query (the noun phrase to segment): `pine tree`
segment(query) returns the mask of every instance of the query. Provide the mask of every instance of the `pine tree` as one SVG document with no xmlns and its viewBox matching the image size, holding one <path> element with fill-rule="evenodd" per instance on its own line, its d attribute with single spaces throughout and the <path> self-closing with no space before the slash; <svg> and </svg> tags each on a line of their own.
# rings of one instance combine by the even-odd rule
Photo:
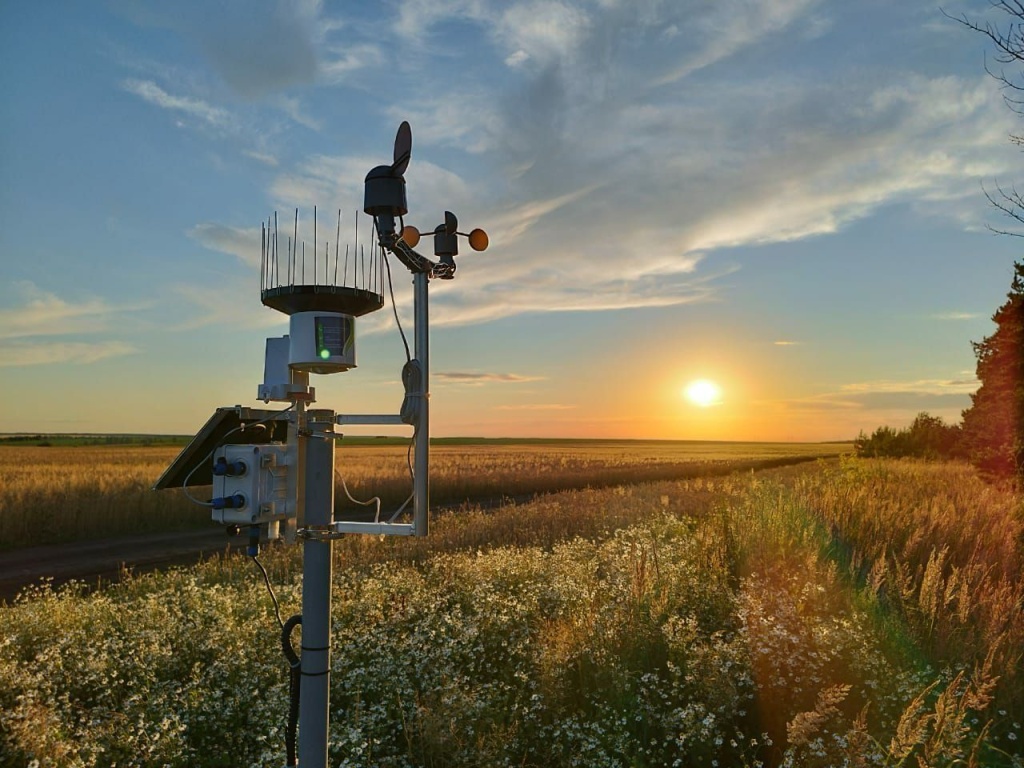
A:
<svg viewBox="0 0 1024 768">
<path fill-rule="evenodd" d="M 981 386 L 972 396 L 972 406 L 963 412 L 963 439 L 971 462 L 985 473 L 999 477 L 1015 478 L 1019 482 L 1024 481 L 1024 262 L 1014 264 L 1015 273 L 1007 300 L 996 312 L 992 318 L 997 327 L 994 333 L 980 342 L 972 344 L 977 360 L 976 374 Z"/>
</svg>

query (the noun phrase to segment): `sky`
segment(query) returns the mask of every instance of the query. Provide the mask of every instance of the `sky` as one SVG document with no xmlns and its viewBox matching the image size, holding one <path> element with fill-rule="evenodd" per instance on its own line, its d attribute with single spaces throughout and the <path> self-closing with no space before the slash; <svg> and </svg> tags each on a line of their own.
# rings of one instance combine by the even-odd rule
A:
<svg viewBox="0 0 1024 768">
<path fill-rule="evenodd" d="M 406 222 L 430 231 L 451 209 L 463 227 L 486 229 L 492 246 L 480 254 L 463 245 L 456 280 L 431 282 L 431 410 L 434 435 L 810 441 L 850 439 L 883 424 L 905 426 L 922 410 L 956 423 L 977 385 L 972 345 L 994 331 L 991 315 L 1006 297 L 1021 241 L 990 231 L 1007 225 L 983 194 L 1018 177 L 1020 152 L 1008 139 L 1021 126 L 986 67 L 999 69 L 985 40 L 943 14 L 1002 23 L 987 2 L 900 0 L 390 0 L 383 2 L 163 2 L 105 1 L 0 4 L 0 432 L 194 433 L 217 406 L 258 403 L 266 337 L 288 333 L 287 318 L 259 303 L 260 224 L 270 216 L 299 217 L 310 248 L 313 205 L 326 232 L 342 208 L 342 248 L 354 245 L 365 172 L 390 160 L 396 127 L 408 119 L 413 133 Z M 357 369 L 314 379 L 319 406 L 346 413 L 397 413 L 404 353 L 389 305 L 357 322 Z M 412 280 L 396 261 L 394 287 L 399 315 L 411 330 Z M 684 392 L 699 379 L 718 385 L 712 404 L 693 403 Z M 359 243 L 368 248 L 369 217 L 359 213 Z"/>
</svg>

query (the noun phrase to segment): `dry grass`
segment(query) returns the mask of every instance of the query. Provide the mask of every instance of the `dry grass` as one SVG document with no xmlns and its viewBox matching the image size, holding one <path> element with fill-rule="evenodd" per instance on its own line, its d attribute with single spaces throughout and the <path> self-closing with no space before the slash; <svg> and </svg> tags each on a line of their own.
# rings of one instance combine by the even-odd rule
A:
<svg viewBox="0 0 1024 768">
<path fill-rule="evenodd" d="M 192 504 L 177 491 L 155 493 L 149 489 L 180 449 L 172 447 L 0 447 L 0 549 L 210 525 L 208 511 Z M 535 445 L 511 444 L 438 445 L 432 448 L 431 491 L 434 503 L 458 503 L 468 499 L 496 499 L 575 488 L 723 473 L 734 469 L 783 463 L 802 457 L 834 455 L 850 446 L 831 444 L 751 444 L 607 442 L 545 443 Z M 351 445 L 340 442 L 336 465 L 356 498 L 380 495 L 387 506 L 396 507 L 409 493 L 410 483 L 404 447 Z"/>
<path fill-rule="evenodd" d="M 857 460 L 845 462 L 831 471 L 804 475 L 796 485 L 796 500 L 830 530 L 832 551 L 853 579 L 865 585 L 882 610 L 896 613 L 913 634 L 915 644 L 931 659 L 966 669 L 992 664 L 1002 676 L 997 703 L 1011 719 L 1024 720 L 1024 503 L 1012 490 L 984 483 L 967 464 L 899 461 Z"/>
</svg>

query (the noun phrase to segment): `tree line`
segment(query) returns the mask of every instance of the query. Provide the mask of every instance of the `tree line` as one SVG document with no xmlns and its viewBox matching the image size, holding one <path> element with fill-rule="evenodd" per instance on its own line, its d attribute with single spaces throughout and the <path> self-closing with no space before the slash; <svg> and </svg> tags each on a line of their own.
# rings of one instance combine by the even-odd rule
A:
<svg viewBox="0 0 1024 768">
<path fill-rule="evenodd" d="M 993 314 L 996 331 L 980 342 L 972 343 L 977 361 L 976 373 L 980 386 L 971 396 L 971 406 L 962 412 L 961 424 L 951 425 L 925 412 L 920 413 L 909 427 L 897 430 L 887 426 L 879 427 L 870 435 L 861 433 L 855 441 L 856 455 L 873 457 L 965 458 L 988 476 L 1013 479 L 1024 484 L 1024 262 L 1015 262 L 1014 275 L 1006 302 Z"/>
</svg>

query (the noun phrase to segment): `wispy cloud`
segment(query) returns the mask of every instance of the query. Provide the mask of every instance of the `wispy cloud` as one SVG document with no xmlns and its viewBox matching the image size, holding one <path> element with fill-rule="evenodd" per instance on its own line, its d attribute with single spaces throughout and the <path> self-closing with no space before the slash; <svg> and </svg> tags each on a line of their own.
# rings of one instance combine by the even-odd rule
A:
<svg viewBox="0 0 1024 768">
<path fill-rule="evenodd" d="M 538 404 L 499 405 L 495 410 L 516 411 L 563 411 L 577 409 L 576 405 L 569 404 L 553 403 L 547 404 L 542 403 Z"/>
<path fill-rule="evenodd" d="M 940 395 L 951 394 L 966 394 L 975 391 L 980 383 L 975 378 L 966 379 L 923 379 L 907 381 L 887 380 L 878 380 L 845 384 L 841 388 L 842 393 L 914 393 Z"/>
<path fill-rule="evenodd" d="M 17 367 L 54 364 L 91 364 L 109 358 L 135 354 L 141 351 L 133 345 L 119 341 L 81 342 L 72 342 L 48 340 L 44 342 L 16 340 L 0 340 L 0 367 Z"/>
<path fill-rule="evenodd" d="M 261 328 L 279 327 L 286 321 L 280 313 L 268 309 L 259 303 L 249 300 L 250 295 L 258 294 L 258 285 L 252 285 L 252 292 L 245 292 L 246 301 L 225 301 L 225 292 L 220 288 L 180 284 L 176 284 L 169 287 L 170 292 L 175 298 L 176 305 L 185 319 L 167 329 L 174 331 L 189 331 L 204 327 L 214 326 L 252 329 Z"/>
<path fill-rule="evenodd" d="M 19 281 L 12 285 L 17 296 L 15 306 L 8 308 L 0 308 L 0 339 L 8 339 L 75 334 L 94 333 L 111 329 L 111 319 L 120 313 L 142 309 L 144 305 L 113 305 L 98 297 L 92 297 L 77 301 L 62 299 L 53 293 L 42 290 L 30 281 Z"/>
<path fill-rule="evenodd" d="M 379 66 L 384 63 L 384 55 L 379 45 L 366 43 L 350 43 L 343 45 L 331 45 L 325 46 L 319 65 L 319 72 L 322 80 L 331 84 L 338 84 L 347 80 L 355 73 L 365 69 Z"/>
<path fill-rule="evenodd" d="M 277 167 L 279 163 L 278 159 L 273 155 L 269 153 L 252 150 L 243 150 L 242 154 L 268 166 L 273 167 Z"/>
<path fill-rule="evenodd" d="M 667 85 L 683 79 L 702 69 L 744 50 L 763 37 L 781 32 L 798 20 L 805 19 L 811 23 L 815 32 L 823 27 L 822 18 L 808 13 L 818 4 L 818 0 L 766 0 L 744 8 L 745 12 L 738 12 L 732 3 L 715 3 L 706 5 L 688 27 L 692 32 L 694 45 L 692 51 L 667 72 L 655 80 L 656 85 Z"/>
<path fill-rule="evenodd" d="M 214 250 L 234 256 L 243 263 L 258 269 L 260 264 L 261 244 L 261 227 L 240 228 L 211 222 L 205 222 L 196 225 L 187 231 L 188 236 L 205 247 Z"/>
<path fill-rule="evenodd" d="M 478 385 L 488 383 L 524 383 L 542 380 L 544 377 L 528 376 L 511 373 L 479 372 L 434 372 L 432 377 L 443 382 Z"/>
<path fill-rule="evenodd" d="M 772 343 L 776 346 L 781 346 L 785 347 L 790 346 L 797 346 L 802 344 L 802 342 L 790 340 L 777 340 Z"/>
<path fill-rule="evenodd" d="M 10 367 L 42 365 L 54 363 L 75 364 L 91 364 L 108 358 L 134 354 L 140 351 L 136 346 L 120 340 L 70 341 L 65 338 L 120 332 L 123 328 L 123 315 L 142 309 L 149 305 L 114 305 L 101 298 L 92 297 L 77 301 L 64 299 L 51 292 L 44 291 L 29 280 L 13 283 L 15 302 L 14 306 L 0 308 L 0 366 Z"/>
<path fill-rule="evenodd" d="M 134 80 L 130 79 L 123 82 L 122 86 L 125 90 L 138 96 L 147 102 L 161 108 L 189 115 L 195 117 L 212 126 L 220 128 L 228 125 L 231 121 L 231 115 L 225 110 L 214 106 L 202 100 L 185 96 L 176 96 L 169 93 L 154 82 L 149 80 Z"/>
<path fill-rule="evenodd" d="M 956 311 L 950 311 L 952 312 L 939 313 L 932 316 L 933 318 L 943 320 L 967 320 L 976 319 L 983 316 L 979 313 L 962 312 Z"/>
</svg>

